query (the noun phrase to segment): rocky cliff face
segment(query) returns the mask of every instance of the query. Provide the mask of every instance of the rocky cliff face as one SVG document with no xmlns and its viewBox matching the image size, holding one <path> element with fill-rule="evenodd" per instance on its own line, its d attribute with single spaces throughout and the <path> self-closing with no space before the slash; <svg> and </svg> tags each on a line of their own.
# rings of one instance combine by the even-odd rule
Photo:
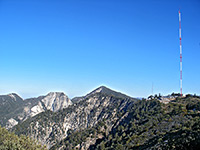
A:
<svg viewBox="0 0 200 150">
<path fill-rule="evenodd" d="M 15 114 L 22 110 L 22 107 L 21 107 L 24 102 L 22 98 L 16 94 L 12 93 L 11 94 L 5 95 L 0 95 L 0 125 L 2 126 L 6 126 L 6 124 L 8 121 L 10 119 L 15 116 Z M 12 122 L 15 124 L 16 124 L 16 122 L 14 123 L 13 121 L 15 120 L 13 120 L 9 122 Z"/>
<path fill-rule="evenodd" d="M 64 138 L 68 136 L 69 132 L 87 128 L 96 125 L 100 120 L 105 120 L 108 125 L 108 130 L 110 130 L 114 124 L 115 121 L 119 119 L 117 115 L 117 112 L 125 110 L 132 104 L 136 101 L 129 97 L 124 95 L 120 95 L 120 94 L 104 87 L 100 87 L 82 98 L 81 101 L 77 102 L 58 112 L 47 111 L 40 114 L 32 118 L 27 120 L 21 124 L 16 126 L 14 129 L 17 134 L 25 134 L 33 137 L 38 140 L 44 144 L 46 144 L 48 148 L 52 147 L 55 144 Z M 52 106 L 52 101 L 47 102 L 43 104 L 46 106 Z M 51 107 L 49 110 L 57 110 Z M 49 94 L 52 95 L 54 94 Z"/>
<path fill-rule="evenodd" d="M 46 96 L 42 96 L 36 99 L 30 99 L 26 101 L 26 106 L 30 106 L 30 102 L 33 107 L 27 108 L 27 114 L 32 114 L 29 112 L 36 112 L 25 121 L 17 123 L 13 118 L 7 120 L 13 128 L 11 129 L 18 135 L 23 134 L 27 135 L 37 140 L 46 145 L 51 150 L 68 150 L 77 149 L 84 150 L 88 149 L 92 150 L 101 149 L 179 149 L 200 149 L 200 139 L 199 134 L 200 128 L 199 124 L 200 108 L 200 97 L 195 95 L 194 96 L 188 95 L 185 97 L 178 97 L 167 104 L 160 103 L 157 99 L 147 100 L 137 100 L 123 94 L 111 90 L 105 87 L 100 87 L 85 96 L 81 97 L 75 99 L 75 103 L 65 103 L 69 99 L 62 93 L 50 93 Z M 0 106 L 9 106 L 18 101 L 17 98 L 12 95 L 7 95 L 7 97 L 11 99 L 6 102 L 4 98 Z M 24 101 L 19 99 L 19 103 L 24 105 Z"/>
<path fill-rule="evenodd" d="M 33 106 L 35 107 L 30 108 L 30 110 L 28 116 L 32 117 L 38 114 L 47 110 L 51 110 L 51 111 L 55 112 L 61 109 L 67 108 L 68 106 L 72 104 L 72 102 L 64 93 L 60 92 L 51 92 L 45 96 L 40 100 L 38 101 L 37 105 Z"/>
<path fill-rule="evenodd" d="M 47 110 L 51 110 L 51 111 L 55 112 L 61 109 L 67 108 L 67 107 L 73 103 L 71 101 L 64 93 L 60 92 L 51 92 L 45 96 L 41 96 L 37 98 L 32 98 L 24 100 L 16 94 L 12 94 L 0 96 L 0 114 L 1 126 L 5 126 L 7 129 L 11 128 L 20 122 L 22 122 L 29 118 Z"/>
<path fill-rule="evenodd" d="M 71 100 L 63 93 L 57 92 L 52 92 L 50 93 L 45 97 L 41 100 L 44 104 L 44 105 L 47 110 L 51 110 L 51 111 L 55 112 L 61 109 L 67 108 L 68 106 L 72 104 Z"/>
</svg>

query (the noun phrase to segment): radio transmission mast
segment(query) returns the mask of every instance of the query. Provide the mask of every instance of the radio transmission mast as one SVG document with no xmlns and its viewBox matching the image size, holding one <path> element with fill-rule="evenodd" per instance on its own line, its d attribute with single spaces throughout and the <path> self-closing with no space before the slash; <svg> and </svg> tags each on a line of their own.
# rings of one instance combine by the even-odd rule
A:
<svg viewBox="0 0 200 150">
<path fill-rule="evenodd" d="M 180 46 L 180 87 L 181 97 L 182 95 L 182 46 L 181 39 L 182 41 L 181 36 L 181 14 L 179 9 L 179 32 Z"/>
</svg>

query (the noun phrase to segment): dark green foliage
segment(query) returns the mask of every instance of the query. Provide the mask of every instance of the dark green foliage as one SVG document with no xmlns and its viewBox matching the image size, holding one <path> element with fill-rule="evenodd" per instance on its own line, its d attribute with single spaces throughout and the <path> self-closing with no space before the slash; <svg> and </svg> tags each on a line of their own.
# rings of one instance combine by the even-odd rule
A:
<svg viewBox="0 0 200 150">
<path fill-rule="evenodd" d="M 186 109 L 191 110 L 198 111 L 196 110 L 200 111 L 200 102 L 190 102 L 192 103 L 188 103 L 186 106 Z"/>
<path fill-rule="evenodd" d="M 171 96 L 177 96 L 178 97 L 182 95 L 179 93 L 172 93 Z"/>
<path fill-rule="evenodd" d="M 24 134 L 25 135 L 32 135 L 33 132 L 37 132 L 34 129 L 34 128 L 36 125 L 35 119 L 38 123 L 42 125 L 42 127 L 48 126 L 49 125 L 51 121 L 57 120 L 59 123 L 60 119 L 59 121 L 60 118 L 57 118 L 56 113 L 51 112 L 53 111 L 48 110 L 46 111 L 41 113 L 33 117 L 28 119 L 22 123 L 15 126 L 12 130 L 13 131 L 18 135 Z M 39 128 L 40 130 L 39 129 L 39 134 L 42 135 L 44 134 L 43 128 Z"/>
<path fill-rule="evenodd" d="M 75 147 L 83 142 L 84 142 L 88 139 L 87 138 L 93 139 L 91 138 L 96 138 L 100 135 L 104 137 L 105 135 L 106 137 L 105 133 L 106 129 L 107 128 L 105 123 L 104 121 L 100 121 L 98 124 L 93 127 L 90 127 L 86 129 L 81 129 L 76 131 L 68 130 L 68 134 L 67 138 L 66 138 L 59 143 L 55 145 L 51 148 L 51 150 L 55 150 L 59 147 L 62 147 L 62 149 L 70 150 L 71 149 L 75 149 Z"/>
<path fill-rule="evenodd" d="M 90 123 L 102 104 L 104 103 L 105 97 L 109 99 L 109 106 L 102 108 L 102 109 L 98 116 L 98 123 L 93 126 L 89 126 L 86 128 L 81 128 L 77 130 L 68 130 L 67 137 L 52 147 L 51 149 L 55 150 L 59 148 L 68 150 L 84 148 L 84 143 L 90 141 L 94 141 L 90 144 L 89 149 L 94 150 L 104 150 L 102 149 L 110 150 L 145 149 L 192 149 L 190 150 L 199 149 L 200 141 L 200 99 L 196 96 L 189 95 L 184 98 L 182 97 L 176 97 L 176 99 L 167 104 L 160 103 L 160 101 L 154 99 L 149 101 L 145 100 L 134 102 L 130 100 L 110 95 L 99 93 L 94 94 L 100 101 L 100 107 L 94 107 L 89 114 L 81 113 L 79 120 L 80 119 L 87 115 L 88 123 Z M 53 113 L 49 111 L 40 114 L 26 121 L 18 127 L 15 128 L 18 134 L 25 132 L 30 132 L 30 128 L 29 124 L 32 124 L 36 119 L 40 124 L 47 124 L 52 121 L 58 123 L 63 121 L 64 117 L 68 114 L 73 112 L 76 109 L 80 107 L 86 107 L 88 104 L 87 98 L 63 110 L 56 113 Z M 52 139 L 53 139 L 56 133 L 52 133 Z M 44 131 L 40 131 L 41 135 Z M 54 131 L 56 132 L 56 126 Z"/>
<path fill-rule="evenodd" d="M 30 138 L 23 135 L 19 136 L 18 136 L 13 133 L 8 132 L 5 128 L 1 128 L 1 125 L 0 127 L 0 149 L 3 150 L 46 150 L 45 146 L 42 146 L 35 141 Z"/>
<path fill-rule="evenodd" d="M 96 144 L 90 145 L 89 149 L 94 150 L 104 150 L 102 149 L 111 150 L 126 150 L 131 149 L 140 150 L 147 149 L 145 150 L 154 149 L 192 149 L 190 150 L 200 149 L 200 119 L 199 106 L 200 100 L 196 97 L 191 96 L 183 98 L 178 97 L 178 98 L 169 104 L 165 104 L 161 103 L 157 100 L 146 101 L 146 100 L 139 101 L 123 110 L 118 111 L 118 115 L 119 119 L 114 122 L 115 125 L 114 125 L 109 133 L 106 133 L 107 124 L 104 121 L 100 122 L 94 127 L 83 130 L 75 131 L 71 132 L 69 136 L 59 144 L 53 147 L 52 149 L 56 149 L 56 147 L 61 147 L 61 145 L 64 145 L 65 149 L 74 149 L 78 145 L 85 142 L 88 137 L 96 139 Z M 102 134 L 101 138 L 98 138 L 98 134 Z M 118 107 L 115 102 L 113 107 Z"/>
<path fill-rule="evenodd" d="M 200 113 L 197 111 L 193 111 L 191 112 L 188 110 L 191 105 L 197 110 L 199 106 L 200 99 L 189 97 L 177 99 L 176 103 L 170 103 L 166 105 L 162 104 L 158 101 L 153 100 L 149 101 L 141 101 L 133 105 L 130 112 L 128 116 L 121 121 L 119 125 L 113 128 L 109 136 L 106 136 L 99 144 L 95 144 L 91 149 L 98 149 L 102 142 L 106 149 L 122 149 L 118 146 L 123 145 L 123 149 L 190 149 L 194 150 L 200 148 Z M 194 102 L 197 105 L 193 105 Z"/>
</svg>

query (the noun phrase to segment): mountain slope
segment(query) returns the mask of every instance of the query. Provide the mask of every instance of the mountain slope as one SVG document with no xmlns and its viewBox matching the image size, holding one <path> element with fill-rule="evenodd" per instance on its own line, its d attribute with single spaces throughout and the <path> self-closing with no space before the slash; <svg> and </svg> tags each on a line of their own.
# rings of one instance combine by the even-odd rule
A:
<svg viewBox="0 0 200 150">
<path fill-rule="evenodd" d="M 104 86 L 101 86 L 91 92 L 85 96 L 81 97 L 76 97 L 72 99 L 72 102 L 75 103 L 80 102 L 82 100 L 86 99 L 87 97 L 91 97 L 90 96 L 95 94 L 98 93 L 102 94 L 116 97 L 126 99 L 130 99 L 134 100 L 136 99 L 132 98 L 131 97 L 119 92 L 117 92 L 108 88 Z"/>
<path fill-rule="evenodd" d="M 4 95 L 0 96 L 0 125 L 5 127 L 9 129 L 10 128 L 11 128 L 20 122 L 24 121 L 27 119 L 47 110 L 50 110 L 55 112 L 61 109 L 63 109 L 67 107 L 73 103 L 71 101 L 64 93 L 60 92 L 51 92 L 45 96 L 41 96 L 36 98 L 31 98 L 24 100 L 16 94 L 14 94 Z"/>
<path fill-rule="evenodd" d="M 134 99 L 127 96 L 124 98 L 124 94 L 120 95 L 119 93 L 117 97 L 109 92 L 111 91 L 101 92 L 103 88 L 98 88 L 98 90 L 95 90 L 89 94 L 83 97 L 83 100 L 68 107 L 67 108 L 54 113 L 55 112 L 47 111 L 42 113 L 34 117 L 29 119 L 15 127 L 14 130 L 17 134 L 25 134 L 35 138 L 44 144 L 49 148 L 70 134 L 70 132 L 75 131 L 83 130 L 94 126 L 103 120 L 106 120 L 106 123 L 108 126 L 107 130 L 110 131 L 115 122 L 120 119 L 119 116 L 119 112 L 124 112 L 132 105 L 138 100 Z"/>
<path fill-rule="evenodd" d="M 5 128 L 1 128 L 1 125 L 0 127 L 0 149 L 3 150 L 46 150 L 46 147 L 45 146 L 41 146 L 39 143 L 34 140 L 30 139 L 29 137 L 23 136 L 18 136 L 12 133 L 8 132 Z"/>
<path fill-rule="evenodd" d="M 101 150 L 104 149 L 110 150 L 117 149 L 126 150 L 131 149 L 140 150 L 150 150 L 159 149 L 163 150 L 172 149 L 180 149 L 182 150 L 189 149 L 193 150 L 200 149 L 200 98 L 196 97 L 188 96 L 190 97 L 181 98 L 179 97 L 175 100 L 167 104 L 160 103 L 158 100 L 151 100 L 149 101 L 145 100 L 139 101 L 135 103 L 129 107 L 124 111 L 118 112 L 121 119 L 115 121 L 112 129 L 108 132 L 107 128 L 109 127 L 106 120 L 103 120 L 94 126 L 86 129 L 82 129 L 77 131 L 70 131 L 68 136 L 60 142 L 52 147 L 51 150 L 61 150 L 68 149 L 66 150 L 79 149 Z"/>
<path fill-rule="evenodd" d="M 111 90 L 105 87 L 100 87 L 80 99 L 75 103 L 64 108 L 54 112 L 50 109 L 36 115 L 17 125 L 12 129 L 18 135 L 23 134 L 27 135 L 39 141 L 43 144 L 47 145 L 48 148 L 52 150 L 65 150 L 79 149 L 86 150 L 84 149 L 94 150 L 109 149 L 107 150 L 120 149 L 124 150 L 131 149 L 140 149 L 144 150 L 163 149 L 192 149 L 190 150 L 200 149 L 200 97 L 196 96 L 188 95 L 185 97 L 177 97 L 167 103 L 168 104 L 162 103 L 158 99 L 146 100 L 137 100 L 123 94 Z M 44 107 L 48 106 L 52 106 L 54 97 L 47 102 L 43 102 L 44 97 L 41 97 L 40 101 Z"/>
<path fill-rule="evenodd" d="M 128 115 L 122 119 L 118 125 L 113 127 L 110 133 L 102 138 L 92 146 L 88 149 L 99 149 L 103 148 L 110 149 L 140 149 L 144 150 L 159 149 L 183 149 L 181 150 L 189 149 L 193 150 L 200 149 L 200 112 L 199 113 L 200 107 L 200 98 L 187 97 L 185 98 L 178 98 L 172 102 L 168 104 L 163 104 L 156 100 L 146 101 L 144 100 L 134 104 L 131 108 Z"/>
<path fill-rule="evenodd" d="M 38 114 L 47 110 L 51 110 L 51 111 L 55 112 L 61 109 L 67 108 L 68 106 L 72 104 L 71 100 L 63 93 L 61 92 L 50 92 L 50 93 L 43 97 L 39 97 L 40 100 L 39 101 L 37 100 L 39 99 L 35 100 L 39 102 L 35 106 L 30 109 L 30 114 L 28 114 L 32 117 Z"/>
<path fill-rule="evenodd" d="M 14 116 L 19 112 L 22 111 L 23 107 L 22 109 L 23 99 L 21 97 L 14 93 L 6 95 L 0 95 L 0 125 L 5 126 L 7 121 Z"/>
<path fill-rule="evenodd" d="M 132 98 L 131 97 L 119 92 L 117 92 L 108 88 L 104 86 L 100 86 L 100 87 L 96 89 L 90 93 L 85 96 L 88 97 L 94 94 L 99 93 L 106 95 L 112 96 L 125 99 L 134 99 Z"/>
</svg>

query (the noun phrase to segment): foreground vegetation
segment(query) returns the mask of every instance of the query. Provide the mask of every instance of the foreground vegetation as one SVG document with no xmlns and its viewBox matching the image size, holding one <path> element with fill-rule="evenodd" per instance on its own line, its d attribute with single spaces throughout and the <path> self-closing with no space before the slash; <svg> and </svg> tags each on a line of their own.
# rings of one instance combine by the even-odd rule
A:
<svg viewBox="0 0 200 150">
<path fill-rule="evenodd" d="M 23 135 L 19 136 L 18 136 L 13 133 L 8 132 L 4 127 L 3 129 L 0 125 L 0 150 L 46 150 L 45 146 L 42 146 L 35 141 L 30 138 Z"/>
</svg>

